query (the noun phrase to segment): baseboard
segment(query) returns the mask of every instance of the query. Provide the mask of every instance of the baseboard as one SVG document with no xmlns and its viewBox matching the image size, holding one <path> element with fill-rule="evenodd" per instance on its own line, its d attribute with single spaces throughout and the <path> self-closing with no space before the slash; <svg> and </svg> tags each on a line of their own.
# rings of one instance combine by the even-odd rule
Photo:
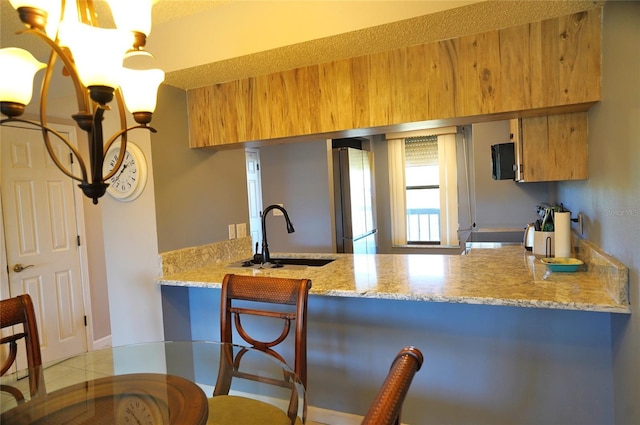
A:
<svg viewBox="0 0 640 425">
<path fill-rule="evenodd" d="M 360 425 L 363 419 L 363 416 L 356 415 L 342 412 L 324 409 L 312 406 L 308 406 L 307 413 L 307 422 L 313 422 L 314 424 L 339 425 Z"/>
<path fill-rule="evenodd" d="M 105 348 L 108 348 L 112 346 L 112 339 L 111 334 L 107 336 L 97 340 L 94 340 L 92 346 L 93 344 L 92 350 L 97 350 Z"/>
</svg>

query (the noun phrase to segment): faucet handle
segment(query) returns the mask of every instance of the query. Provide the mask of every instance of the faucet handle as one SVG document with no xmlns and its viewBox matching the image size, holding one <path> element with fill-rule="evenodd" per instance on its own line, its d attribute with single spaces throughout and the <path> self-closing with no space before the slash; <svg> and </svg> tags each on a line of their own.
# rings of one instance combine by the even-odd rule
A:
<svg viewBox="0 0 640 425">
<path fill-rule="evenodd" d="M 254 264 L 262 264 L 263 262 L 263 258 L 262 254 L 258 253 L 255 253 L 253 257 L 252 262 Z"/>
</svg>

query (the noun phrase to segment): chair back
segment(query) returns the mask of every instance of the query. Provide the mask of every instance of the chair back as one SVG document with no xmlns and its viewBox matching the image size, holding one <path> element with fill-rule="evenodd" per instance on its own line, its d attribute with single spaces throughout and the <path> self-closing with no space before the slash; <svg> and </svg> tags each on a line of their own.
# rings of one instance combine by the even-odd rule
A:
<svg viewBox="0 0 640 425">
<path fill-rule="evenodd" d="M 393 362 L 386 378 L 378 392 L 362 423 L 364 425 L 400 425 L 400 418 L 401 408 L 415 373 L 419 370 L 423 362 L 423 355 L 420 350 L 412 346 L 409 346 L 402 349 L 396 356 Z"/>
<path fill-rule="evenodd" d="M 310 279 L 297 279 L 227 274 L 223 280 L 221 296 L 221 314 L 220 329 L 222 342 L 233 342 L 232 337 L 234 328 L 244 341 L 251 346 L 273 355 L 286 364 L 291 365 L 274 348 L 283 342 L 291 332 L 293 321 L 294 349 L 293 370 L 306 388 L 307 382 L 307 312 L 308 294 L 312 284 Z M 263 337 L 253 335 L 242 325 L 242 316 L 257 316 L 274 318 L 283 320 L 283 328 L 281 334 L 274 339 L 267 340 Z M 257 302 L 249 308 L 243 303 L 244 307 L 239 307 L 235 304 L 241 301 Z M 287 305 L 296 307 L 294 309 L 282 307 Z"/>
<path fill-rule="evenodd" d="M 24 339 L 26 350 L 27 364 L 29 371 L 29 381 L 30 393 L 32 397 L 40 393 L 44 393 L 44 382 L 40 379 L 42 375 L 42 361 L 39 338 L 35 313 L 31 298 L 27 293 L 16 297 L 0 301 L 0 328 L 4 330 L 15 325 L 22 325 L 22 332 L 16 331 L 0 339 L 0 345 L 8 344 L 9 348 L 8 356 L 2 363 L 0 370 L 0 376 L 8 372 L 16 360 L 18 341 Z M 1 389 L 15 394 L 15 391 L 8 389 L 3 385 Z"/>
</svg>

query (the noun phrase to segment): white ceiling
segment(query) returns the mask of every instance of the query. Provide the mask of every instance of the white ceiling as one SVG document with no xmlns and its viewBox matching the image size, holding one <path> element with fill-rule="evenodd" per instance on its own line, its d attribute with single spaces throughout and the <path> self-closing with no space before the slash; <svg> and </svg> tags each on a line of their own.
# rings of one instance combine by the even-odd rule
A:
<svg viewBox="0 0 640 425">
<path fill-rule="evenodd" d="M 194 2 L 209 4 L 211 8 L 186 16 L 167 18 L 166 22 L 161 23 L 159 18 L 149 38 L 148 49 L 158 52 L 156 56 L 166 70 L 171 71 L 239 57 L 373 27 L 433 13 L 478 2 L 483 0 L 430 1 L 380 0 L 369 1 L 359 0 L 352 1 L 342 0 L 265 1 L 243 0 L 222 2 Z M 168 16 L 182 8 L 182 1 L 162 0 L 155 6 L 163 16 Z"/>
<path fill-rule="evenodd" d="M 554 1 L 474 0 L 439 1 L 435 0 L 293 0 L 286 1 L 259 0 L 159 0 L 153 10 L 154 25 L 146 46 L 167 74 L 166 83 L 186 89 L 350 57 L 500 28 L 567 14 L 595 7 L 603 1 L 577 0 Z M 33 51 L 44 62 L 48 56 L 45 44 L 28 35 L 14 35 L 23 28 L 8 0 L 1 0 L 0 47 L 17 46 Z"/>
</svg>

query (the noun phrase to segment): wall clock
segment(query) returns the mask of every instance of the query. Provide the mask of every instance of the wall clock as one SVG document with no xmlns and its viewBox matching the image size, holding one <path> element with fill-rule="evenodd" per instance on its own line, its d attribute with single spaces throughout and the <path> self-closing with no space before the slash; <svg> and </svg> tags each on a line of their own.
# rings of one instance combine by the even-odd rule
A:
<svg viewBox="0 0 640 425">
<path fill-rule="evenodd" d="M 114 198 L 121 201 L 131 201 L 137 198 L 142 192 L 145 186 L 147 177 L 147 165 L 145 157 L 141 149 L 135 144 L 128 140 L 124 159 L 117 173 L 105 182 L 109 184 L 107 191 Z M 120 148 L 120 143 L 114 143 L 109 149 L 106 154 L 103 169 L 104 174 L 111 171 L 115 165 L 117 161 Z"/>
</svg>

